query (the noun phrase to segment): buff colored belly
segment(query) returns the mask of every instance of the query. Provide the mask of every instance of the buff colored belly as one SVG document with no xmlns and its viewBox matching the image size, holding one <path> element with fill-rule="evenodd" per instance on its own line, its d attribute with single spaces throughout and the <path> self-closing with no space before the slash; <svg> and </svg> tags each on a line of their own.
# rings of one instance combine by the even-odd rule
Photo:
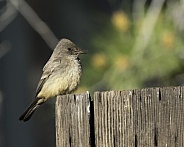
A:
<svg viewBox="0 0 184 147">
<path fill-rule="evenodd" d="M 57 74 L 53 76 L 50 76 L 48 80 L 46 81 L 41 90 L 37 96 L 38 97 L 44 98 L 47 99 L 51 97 L 53 97 L 59 95 L 63 95 L 69 93 L 70 93 L 77 88 L 77 86 L 80 80 L 80 74 L 76 74 L 79 72 L 69 72 L 70 74 L 66 73 L 68 74 Z"/>
</svg>

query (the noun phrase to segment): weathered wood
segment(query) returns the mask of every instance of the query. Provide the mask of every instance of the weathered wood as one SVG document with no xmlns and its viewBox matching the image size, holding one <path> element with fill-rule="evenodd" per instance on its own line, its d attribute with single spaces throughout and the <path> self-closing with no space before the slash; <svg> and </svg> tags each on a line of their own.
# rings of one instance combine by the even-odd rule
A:
<svg viewBox="0 0 184 147">
<path fill-rule="evenodd" d="M 96 147 L 113 147 L 111 146 L 120 147 L 153 147 L 157 146 L 162 147 L 174 147 L 172 146 L 180 147 L 184 146 L 184 101 L 183 97 L 184 91 L 183 87 L 166 87 L 164 88 L 151 88 L 139 90 L 114 91 L 104 92 L 96 92 L 94 95 L 94 101 L 95 135 L 95 141 Z"/>
<path fill-rule="evenodd" d="M 172 147 L 184 147 L 184 141 L 184 87 L 165 87 L 163 88 L 149 88 L 138 90 L 109 91 L 105 92 L 95 92 L 93 100 L 92 102 L 88 93 L 77 95 L 58 96 L 56 103 L 56 146 L 59 147 L 109 147 Z"/>
<path fill-rule="evenodd" d="M 90 146 L 90 97 L 88 92 L 80 95 L 76 94 L 75 96 L 74 94 L 63 96 L 58 96 L 56 102 L 56 146 L 59 147 L 86 147 Z"/>
</svg>

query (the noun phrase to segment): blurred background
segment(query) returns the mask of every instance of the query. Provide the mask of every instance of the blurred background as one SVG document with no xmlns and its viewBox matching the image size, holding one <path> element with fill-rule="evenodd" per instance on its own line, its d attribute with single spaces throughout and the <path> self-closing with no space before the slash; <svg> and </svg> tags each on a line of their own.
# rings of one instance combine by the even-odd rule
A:
<svg viewBox="0 0 184 147">
<path fill-rule="evenodd" d="M 20 115 L 30 103 L 34 97 L 36 88 L 42 72 L 42 68 L 49 58 L 53 50 L 59 39 L 64 38 L 68 38 L 83 49 L 88 50 L 88 54 L 81 57 L 83 68 L 83 77 L 77 93 L 84 92 L 88 90 L 91 94 L 95 91 L 132 89 L 149 87 L 174 86 L 183 85 L 184 81 L 184 20 L 184 0 L 133 0 L 129 1 L 121 0 L 80 0 L 76 1 L 60 0 L 38 0 L 34 1 L 28 0 L 0 0 L 0 147 L 54 147 L 55 145 L 54 98 L 41 106 L 29 122 L 23 123 L 18 120 Z"/>
</svg>

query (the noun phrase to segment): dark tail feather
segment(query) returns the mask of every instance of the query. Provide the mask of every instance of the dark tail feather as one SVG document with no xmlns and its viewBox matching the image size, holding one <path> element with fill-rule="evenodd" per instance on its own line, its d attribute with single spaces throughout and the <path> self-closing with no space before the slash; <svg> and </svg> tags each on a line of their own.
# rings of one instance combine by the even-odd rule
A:
<svg viewBox="0 0 184 147">
<path fill-rule="evenodd" d="M 42 98 L 36 98 L 26 110 L 19 118 L 20 122 L 21 121 L 23 120 L 24 122 L 29 120 L 35 111 L 42 103 L 39 103 L 39 100 Z"/>
</svg>

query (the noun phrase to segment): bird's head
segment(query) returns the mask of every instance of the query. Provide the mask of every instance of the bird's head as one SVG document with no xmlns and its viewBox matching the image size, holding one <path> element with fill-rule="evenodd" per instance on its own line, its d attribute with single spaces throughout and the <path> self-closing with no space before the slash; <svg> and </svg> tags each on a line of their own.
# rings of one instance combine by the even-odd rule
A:
<svg viewBox="0 0 184 147">
<path fill-rule="evenodd" d="M 61 39 L 58 43 L 55 49 L 54 50 L 55 54 L 59 56 L 68 55 L 78 56 L 80 54 L 84 54 L 87 52 L 83 50 L 82 50 L 78 47 L 71 41 L 67 39 Z"/>
</svg>

